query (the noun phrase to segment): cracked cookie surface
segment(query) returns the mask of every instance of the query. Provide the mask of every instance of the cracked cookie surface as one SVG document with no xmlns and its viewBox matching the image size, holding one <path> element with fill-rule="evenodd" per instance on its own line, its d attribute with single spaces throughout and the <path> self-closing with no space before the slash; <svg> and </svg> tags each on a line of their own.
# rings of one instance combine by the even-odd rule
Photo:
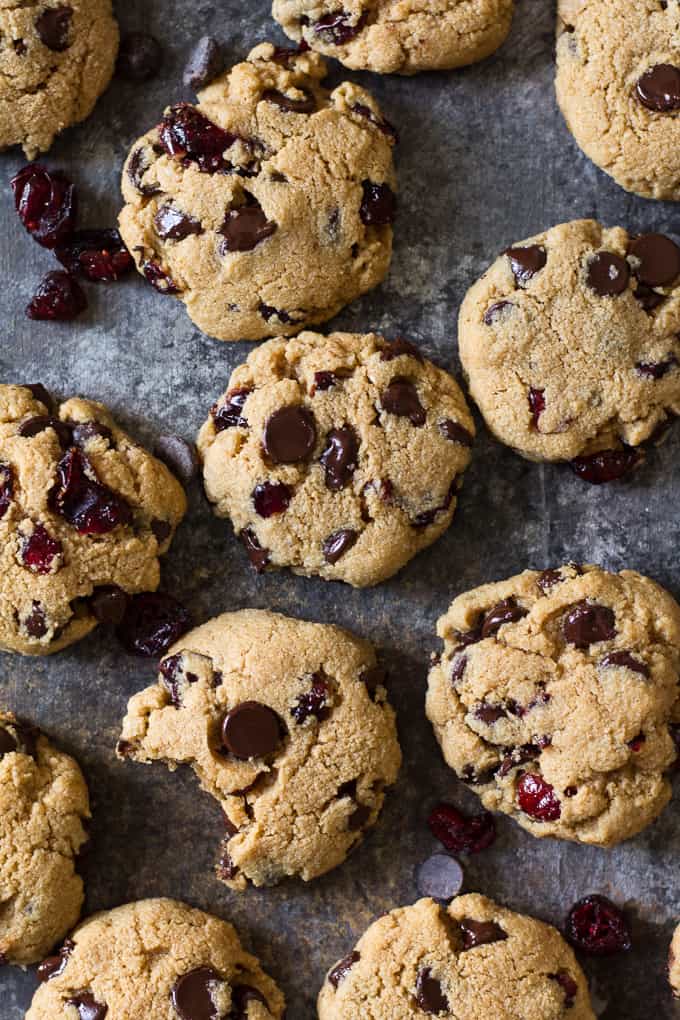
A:
<svg viewBox="0 0 680 1020">
<path fill-rule="evenodd" d="M 335 0 L 274 0 L 272 14 L 291 38 L 340 61 L 348 67 L 383 73 L 413 74 L 421 71 L 449 69 L 473 63 L 490 55 L 503 43 L 510 29 L 514 4 L 513 0 L 342 0 L 340 7 Z"/>
<path fill-rule="evenodd" d="M 86 118 L 111 79 L 118 49 L 118 28 L 112 12 L 111 0 L 70 0 L 66 3 L 38 0 L 0 0 L 0 150 L 20 144 L 29 160 L 49 149 L 56 135 L 67 127 Z"/>
<path fill-rule="evenodd" d="M 203 461 L 206 492 L 218 516 L 230 518 L 256 570 L 287 565 L 297 573 L 341 580 L 360 587 L 375 584 L 389 577 L 446 531 L 454 515 L 461 478 L 470 460 L 475 427 L 461 391 L 451 376 L 424 359 L 418 348 L 401 338 L 391 342 L 376 334 L 335 333 L 325 337 L 307 331 L 292 340 L 274 339 L 254 351 L 232 374 L 227 392 L 215 405 L 197 440 Z"/>
<path fill-rule="evenodd" d="M 680 200 L 680 5 L 677 0 L 642 0 L 633 4 L 623 0 L 559 0 L 558 11 L 556 88 L 558 102 L 574 138 L 587 156 L 626 189 L 649 198 Z"/>
<path fill-rule="evenodd" d="M 330 970 L 318 999 L 318 1020 L 412 1020 L 413 1016 L 432 1015 L 459 1020 L 515 1020 L 519 1017 L 530 1017 L 534 1020 L 595 1020 L 585 978 L 569 946 L 552 926 L 510 911 L 477 894 L 457 897 L 446 908 L 427 898 L 383 916 L 370 926 L 351 953 Z"/>
<path fill-rule="evenodd" d="M 83 900 L 83 882 L 76 870 L 78 855 L 88 840 L 85 826 L 90 816 L 88 792 L 81 770 L 73 758 L 55 749 L 47 738 L 31 725 L 6 712 L 0 712 L 0 919 L 0 962 L 25 966 L 41 960 L 78 920 Z"/>
<path fill-rule="evenodd" d="M 75 930 L 60 952 L 39 968 L 41 982 L 25 1020 L 122 1020 L 138 1016 L 150 1020 L 206 1020 L 217 1017 L 238 1020 L 283 1020 L 284 997 L 274 982 L 261 968 L 257 959 L 243 950 L 234 927 L 214 916 L 171 899 L 147 899 L 93 915 Z"/>
<path fill-rule="evenodd" d="M 377 819 L 384 800 L 384 789 L 395 782 L 401 760 L 393 712 L 386 699 L 384 680 L 371 645 L 334 626 L 309 623 L 264 611 L 248 610 L 224 614 L 184 636 L 161 663 L 159 682 L 131 698 L 118 747 L 119 757 L 144 762 L 163 761 L 172 769 L 183 763 L 191 765 L 205 790 L 222 805 L 227 829 L 217 869 L 218 878 L 239 891 L 249 884 L 265 885 L 294 874 L 308 881 L 339 865 Z"/>
<path fill-rule="evenodd" d="M 586 481 L 606 481 L 626 473 L 640 460 L 643 444 L 656 442 L 680 411 L 680 249 L 671 239 L 659 234 L 631 235 L 621 228 L 605 229 L 593 220 L 564 223 L 507 249 L 467 293 L 459 315 L 459 350 L 471 393 L 494 436 L 531 460 L 570 461 Z"/>
<path fill-rule="evenodd" d="M 369 92 L 348 81 L 329 92 L 319 85 L 327 70 L 320 55 L 284 50 L 262 43 L 242 62 L 200 92 L 198 105 L 181 104 L 168 108 L 160 125 L 135 143 L 124 168 L 122 188 L 126 204 L 120 215 L 120 231 L 141 272 L 160 292 L 179 296 L 195 324 L 207 335 L 224 340 L 252 340 L 297 333 L 303 326 L 323 322 L 384 279 L 390 263 L 396 200 L 392 151 L 396 136 Z"/>
<path fill-rule="evenodd" d="M 640 832 L 658 816 L 672 796 L 667 774 L 676 760 L 679 721 L 680 607 L 660 585 L 633 571 L 611 574 L 597 567 L 569 565 L 541 572 L 529 571 L 502 582 L 485 585 L 457 597 L 436 627 L 445 649 L 430 671 L 426 710 L 449 766 L 477 792 L 486 808 L 505 812 L 536 837 L 549 836 L 609 847 Z"/>
<path fill-rule="evenodd" d="M 54 653 L 85 636 L 102 620 L 119 622 L 110 617 L 114 602 L 124 604 L 124 594 L 155 590 L 159 582 L 159 556 L 166 552 L 187 507 L 183 488 L 166 467 L 123 433 L 103 405 L 75 397 L 55 406 L 42 387 L 0 385 L 0 649 L 39 655 Z"/>
</svg>

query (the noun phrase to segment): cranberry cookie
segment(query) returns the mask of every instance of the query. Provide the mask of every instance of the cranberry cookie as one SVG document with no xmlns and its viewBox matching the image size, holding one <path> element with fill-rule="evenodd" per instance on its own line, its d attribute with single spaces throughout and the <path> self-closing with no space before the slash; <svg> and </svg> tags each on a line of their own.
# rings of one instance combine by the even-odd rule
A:
<svg viewBox="0 0 680 1020">
<path fill-rule="evenodd" d="M 334 0 L 274 0 L 272 14 L 291 38 L 340 61 L 348 67 L 384 73 L 414 74 L 421 71 L 453 68 L 473 63 L 491 55 L 503 42 L 509 32 L 515 0 L 375 0 L 342 0 L 341 6 Z"/>
<path fill-rule="evenodd" d="M 253 340 L 296 333 L 306 325 L 323 322 L 383 279 L 390 263 L 396 200 L 392 151 L 396 136 L 369 93 L 348 81 L 329 92 L 320 86 L 327 67 L 318 54 L 281 50 L 263 43 L 244 61 L 200 91 L 198 106 L 182 103 L 168 108 L 160 124 L 134 144 L 122 175 L 125 206 L 120 217 L 120 231 L 141 272 L 161 293 L 179 296 L 195 324 L 207 335 L 225 340 Z"/>
<path fill-rule="evenodd" d="M 283 1020 L 284 996 L 256 959 L 244 951 L 233 926 L 215 917 L 171 899 L 148 899 L 96 914 L 81 924 L 55 957 L 45 960 L 37 972 L 41 982 L 25 1020 L 127 1020 L 132 1017 L 157 1020 Z"/>
<path fill-rule="evenodd" d="M 85 826 L 90 816 L 87 786 L 79 767 L 71 757 L 57 750 L 35 727 L 19 720 L 11 713 L 0 712 L 0 916 L 0 962 L 25 966 L 41 959 L 77 923 L 83 900 L 83 883 L 76 870 L 78 855 L 88 838 Z"/>
<path fill-rule="evenodd" d="M 472 394 L 494 436 L 534 461 L 570 461 L 576 473 L 586 481 L 600 483 L 624 476 L 641 461 L 645 446 L 660 440 L 680 409 L 680 246 L 661 234 L 630 235 L 621 228 L 606 229 L 592 220 L 565 223 L 507 249 L 470 289 L 461 307 L 459 325 L 460 355 Z"/>
<path fill-rule="evenodd" d="M 444 908 L 428 898 L 385 915 L 370 926 L 351 953 L 332 968 L 318 998 L 318 1020 L 353 1020 L 369 1016 L 381 1020 L 408 1020 L 425 1015 L 462 1020 L 515 1020 L 519 1018 L 546 1020 L 595 1020 L 586 980 L 570 948 L 554 927 L 528 917 L 516 914 L 477 894 L 461 896 Z"/>
<path fill-rule="evenodd" d="M 606 847 L 638 834 L 660 814 L 672 795 L 667 774 L 676 760 L 679 729 L 680 607 L 660 585 L 630 570 L 613 575 L 597 567 L 570 565 L 541 572 L 528 571 L 506 581 L 482 586 L 456 598 L 436 627 L 445 649 L 430 671 L 426 710 L 446 760 L 460 778 L 474 787 L 486 808 L 506 812 L 534 836 L 550 836 Z"/>
<path fill-rule="evenodd" d="M 572 135 L 588 157 L 625 189 L 650 198 L 680 200 L 680 8 L 675 0 L 568 0 L 558 0 L 558 12 L 556 89 L 558 101 Z"/>
<path fill-rule="evenodd" d="M 462 476 L 470 460 L 475 425 L 456 381 L 425 359 L 416 346 L 400 338 L 389 343 L 382 336 L 336 333 L 326 337 L 306 332 L 292 340 L 275 339 L 260 347 L 232 374 L 226 394 L 215 404 L 197 442 L 204 462 L 205 488 L 218 516 L 230 517 L 254 567 L 289 566 L 297 573 L 345 581 L 359 587 L 376 584 L 395 573 L 417 553 L 435 541 L 451 525 Z"/>
<path fill-rule="evenodd" d="M 118 623 L 125 607 L 125 594 L 157 589 L 159 581 L 159 556 L 166 552 L 187 507 L 183 489 L 166 467 L 134 442 L 117 426 L 104 406 L 75 397 L 55 407 L 43 387 L 0 385 L 0 648 L 25 654 L 46 655 L 60 650 L 85 636 L 101 621 Z"/>
<path fill-rule="evenodd" d="M 65 128 L 86 118 L 111 79 L 118 49 L 118 28 L 112 12 L 111 0 L 70 0 L 66 3 L 50 0 L 1 0 L 0 5 L 0 150 L 20 144 L 29 160 L 49 149 L 56 135 Z"/>
<path fill-rule="evenodd" d="M 385 787 L 395 782 L 401 760 L 393 712 L 386 699 L 384 678 L 369 644 L 333 626 L 308 623 L 263 611 L 247 610 L 223 615 L 185 635 L 161 662 L 159 681 L 131 699 L 118 748 L 118 756 L 142 762 L 164 761 L 171 768 L 190 763 L 203 786 L 224 808 L 226 831 L 216 875 L 234 889 L 273 884 L 285 876 L 300 875 L 306 882 L 338 866 L 376 820 L 383 804 Z"/>
</svg>

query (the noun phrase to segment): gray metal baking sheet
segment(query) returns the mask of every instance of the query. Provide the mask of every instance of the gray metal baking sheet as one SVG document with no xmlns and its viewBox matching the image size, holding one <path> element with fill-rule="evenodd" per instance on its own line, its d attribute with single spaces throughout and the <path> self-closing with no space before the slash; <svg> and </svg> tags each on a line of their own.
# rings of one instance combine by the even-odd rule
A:
<svg viewBox="0 0 680 1020">
<path fill-rule="evenodd" d="M 177 897 L 231 920 L 286 992 L 291 1020 L 314 1020 L 316 995 L 327 967 L 346 952 L 375 916 L 417 898 L 413 870 L 436 846 L 425 825 L 429 807 L 441 797 L 474 807 L 477 802 L 445 768 L 423 710 L 429 650 L 435 649 L 434 624 L 455 593 L 479 583 L 572 559 L 643 570 L 680 595 L 678 552 L 678 431 L 627 484 L 597 489 L 582 484 L 565 468 L 528 464 L 493 441 L 482 427 L 454 523 L 448 534 L 388 583 L 367 592 L 281 573 L 255 578 L 227 525 L 213 518 L 197 486 L 191 491 L 189 514 L 163 564 L 163 586 L 182 595 L 198 623 L 222 611 L 251 605 L 341 624 L 376 642 L 388 666 L 406 762 L 377 828 L 344 866 L 308 885 L 291 880 L 274 889 L 232 893 L 213 878 L 213 861 L 223 829 L 219 810 L 188 772 L 118 763 L 113 750 L 128 697 L 154 679 L 154 663 L 127 656 L 104 628 L 68 651 L 44 660 L 0 655 L 0 703 L 35 720 L 83 763 L 94 806 L 94 848 L 86 868 L 88 912 L 156 894 Z M 402 135 L 397 154 L 401 194 L 392 272 L 383 286 L 345 310 L 333 326 L 411 337 L 439 364 L 457 371 L 456 312 L 466 289 L 503 247 L 560 221 L 587 215 L 638 230 L 674 230 L 676 207 L 630 197 L 587 161 L 568 134 L 555 103 L 553 87 L 554 4 L 545 0 L 520 0 L 510 40 L 495 57 L 464 71 L 405 79 L 350 74 L 373 90 Z M 106 402 L 126 427 L 149 442 L 159 431 L 179 431 L 191 438 L 251 345 L 218 343 L 199 334 L 177 301 L 159 296 L 138 277 L 113 285 L 88 285 L 89 311 L 73 325 L 31 323 L 23 312 L 37 282 L 53 265 L 50 255 L 29 239 L 15 216 L 7 182 L 24 160 L 15 151 L 0 156 L 0 311 L 0 380 L 42 382 L 61 395 L 78 393 Z M 629 907 L 634 921 L 635 948 L 626 956 L 586 963 L 598 1009 L 605 1020 L 667 1020 L 675 1011 L 665 984 L 665 956 L 674 921 L 680 917 L 680 820 L 676 804 L 648 832 L 610 852 L 534 839 L 502 816 L 496 846 L 466 863 L 466 889 L 484 891 L 514 908 L 559 924 L 573 899 L 595 890 Z M 269 0 L 122 0 L 116 5 L 123 29 L 149 29 L 164 43 L 165 63 L 160 77 L 145 86 L 115 81 L 87 123 L 63 135 L 45 161 L 65 169 L 79 186 L 83 226 L 112 225 L 120 203 L 118 180 L 123 159 L 134 138 L 158 120 L 165 103 L 190 96 L 180 77 L 192 43 L 207 31 L 220 37 L 234 62 L 261 40 L 285 41 L 269 15 Z M 34 974 L 6 968 L 0 972 L 0 1018 L 21 1020 L 36 984 Z"/>
</svg>

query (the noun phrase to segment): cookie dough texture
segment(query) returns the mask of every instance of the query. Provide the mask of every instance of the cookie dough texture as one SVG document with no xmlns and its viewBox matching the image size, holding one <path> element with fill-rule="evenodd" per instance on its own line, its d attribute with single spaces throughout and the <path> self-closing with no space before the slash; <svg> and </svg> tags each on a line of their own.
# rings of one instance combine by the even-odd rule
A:
<svg viewBox="0 0 680 1020">
<path fill-rule="evenodd" d="M 197 108 L 182 104 L 168 109 L 162 124 L 134 143 L 123 174 L 124 207 L 120 217 L 120 230 L 142 273 L 162 291 L 178 295 L 192 319 L 205 334 L 224 340 L 252 340 L 297 333 L 303 326 L 323 322 L 383 279 L 390 264 L 396 183 L 392 155 L 395 136 L 369 92 L 348 81 L 329 92 L 320 86 L 327 67 L 319 54 L 280 50 L 262 43 L 242 62 L 201 91 Z M 226 133 L 215 141 L 214 128 Z"/>
<path fill-rule="evenodd" d="M 93 915 L 77 928 L 62 954 L 63 968 L 39 986 L 25 1020 L 127 1020 L 134 1017 L 157 1020 L 239 1016 L 246 1020 L 282 1020 L 285 999 L 273 980 L 263 972 L 257 960 L 242 948 L 233 926 L 211 915 L 171 899 L 147 899 Z"/>
<path fill-rule="evenodd" d="M 512 912 L 479 895 L 472 894 L 459 897 L 444 907 L 427 898 L 383 916 L 366 931 L 352 953 L 331 970 L 318 998 L 318 1020 L 354 1020 L 359 1017 L 375 1020 L 407 1020 L 429 1014 L 457 1020 L 513 1020 L 530 1017 L 534 1020 L 595 1020 L 588 993 L 586 980 L 570 948 L 552 926 Z"/>
<path fill-rule="evenodd" d="M 336 0 L 273 0 L 273 15 L 289 37 L 338 60 L 350 68 L 385 73 L 414 74 L 420 71 L 450 69 L 470 64 L 489 56 L 503 43 L 510 29 L 514 5 L 513 0 L 344 0 L 340 12 Z"/>
<path fill-rule="evenodd" d="M 182 638 L 161 664 L 159 682 L 130 699 L 118 755 L 143 762 L 163 761 L 172 769 L 181 764 L 191 764 L 202 785 L 222 806 L 228 826 L 217 871 L 218 877 L 237 890 L 245 889 L 249 881 L 257 886 L 274 883 L 285 876 L 298 875 L 307 881 L 339 865 L 377 818 L 384 800 L 384 788 L 395 782 L 401 759 L 394 720 L 371 645 L 333 626 L 307 623 L 264 611 L 247 610 L 221 615 Z M 242 706 L 256 704 L 255 712 L 276 713 L 279 729 L 269 753 L 241 758 L 227 750 L 221 738 L 226 716 L 237 718 Z"/>
<path fill-rule="evenodd" d="M 534 461 L 566 461 L 605 450 L 638 447 L 655 438 L 680 410 L 680 250 L 666 238 L 650 242 L 650 250 L 664 250 L 669 264 L 662 267 L 674 277 L 666 285 L 650 287 L 637 277 L 659 279 L 658 267 L 644 268 L 634 253 L 636 238 L 621 228 L 606 229 L 593 220 L 564 223 L 519 243 L 501 255 L 468 292 L 461 308 L 459 322 L 459 351 L 471 392 L 492 434 L 524 456 Z M 599 293 L 589 281 L 594 279 L 600 290 L 612 273 L 619 294 Z M 603 263 L 613 255 L 614 268 Z"/>
<path fill-rule="evenodd" d="M 670 985 L 673 993 L 676 998 L 680 998 L 680 926 L 678 926 L 674 933 L 669 952 L 668 969 L 668 976 Z"/>
<path fill-rule="evenodd" d="M 635 572 L 609 573 L 597 567 L 569 565 L 543 572 L 527 571 L 506 581 L 485 585 L 457 597 L 436 627 L 445 649 L 428 676 L 427 713 L 449 766 L 477 792 L 486 808 L 507 813 L 536 837 L 549 836 L 606 847 L 639 833 L 658 816 L 672 795 L 667 774 L 678 755 L 671 732 L 680 721 L 677 678 L 680 661 L 680 607 L 659 585 Z"/>
<path fill-rule="evenodd" d="M 0 149 L 21 144 L 28 160 L 49 149 L 56 135 L 69 126 L 87 118 L 111 79 L 118 49 L 119 35 L 110 0 L 71 0 L 66 4 L 45 0 L 0 0 Z"/>
<path fill-rule="evenodd" d="M 166 467 L 130 439 L 115 423 L 105 406 L 76 397 L 50 408 L 27 387 L 0 384 L 0 649 L 41 656 L 58 651 L 83 637 L 97 625 L 91 599 L 97 588 L 116 585 L 129 594 L 158 588 L 160 555 L 166 552 L 187 505 L 183 489 Z M 103 533 L 96 533 L 98 525 L 86 519 L 93 502 L 111 506 L 124 522 Z M 71 480 L 65 517 L 56 504 L 54 495 L 64 474 Z"/>
<path fill-rule="evenodd" d="M 358 587 L 375 584 L 390 576 L 447 530 L 456 508 L 458 488 L 470 456 L 475 426 L 458 385 L 449 375 L 424 359 L 416 346 L 402 340 L 391 342 L 376 334 L 335 333 L 325 337 L 307 331 L 292 340 L 277 339 L 263 345 L 232 373 L 226 394 L 218 400 L 199 435 L 198 444 L 203 461 L 206 492 L 218 516 L 230 518 L 256 566 L 289 566 L 297 573 L 342 580 Z M 275 463 L 268 452 L 272 439 L 285 434 L 285 420 L 279 431 L 282 409 L 304 419 L 311 434 L 307 446 L 291 453 L 299 460 Z M 284 494 L 285 509 L 265 517 L 268 507 L 259 505 L 264 489 Z"/>
<path fill-rule="evenodd" d="M 675 100 L 665 104 L 666 109 L 650 109 L 639 99 L 638 82 L 648 72 L 661 65 L 680 69 L 680 7 L 676 1 L 644 0 L 633 3 L 623 0 L 558 0 L 558 13 L 556 90 L 558 102 L 575 140 L 589 158 L 627 190 L 652 198 L 676 200 L 680 199 L 680 93 L 672 86 Z"/>
<path fill-rule="evenodd" d="M 76 871 L 78 853 L 87 841 L 86 823 L 90 816 L 87 786 L 77 763 L 69 756 L 55 749 L 46 737 L 29 724 L 18 720 L 12 713 L 0 712 L 0 919 L 0 962 L 25 966 L 41 960 L 78 920 L 83 900 L 83 883 Z"/>
</svg>

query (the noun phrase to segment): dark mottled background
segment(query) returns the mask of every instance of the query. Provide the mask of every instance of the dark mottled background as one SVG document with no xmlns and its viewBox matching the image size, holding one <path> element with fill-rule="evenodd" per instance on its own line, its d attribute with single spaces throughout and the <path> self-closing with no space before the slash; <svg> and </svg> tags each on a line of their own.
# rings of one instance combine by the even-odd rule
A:
<svg viewBox="0 0 680 1020">
<path fill-rule="evenodd" d="M 286 991 L 292 1020 L 313 1020 L 315 998 L 325 972 L 378 914 L 415 899 L 414 870 L 435 846 L 425 824 L 429 806 L 443 796 L 474 807 L 475 802 L 444 766 L 423 711 L 428 653 L 435 646 L 434 623 L 454 595 L 472 585 L 572 558 L 646 571 L 679 595 L 677 485 L 672 484 L 680 437 L 674 436 L 629 483 L 600 489 L 584 486 L 565 468 L 527 464 L 482 433 L 464 486 L 456 521 L 447 535 L 388 583 L 368 592 L 277 573 L 256 579 L 226 525 L 212 518 L 197 487 L 190 493 L 190 511 L 164 564 L 164 587 L 179 592 L 199 622 L 221 611 L 255 605 L 345 625 L 376 642 L 389 666 L 406 763 L 377 828 L 346 865 L 310 885 L 291 880 L 274 889 L 235 894 L 216 882 L 211 868 L 222 829 L 217 805 L 198 793 L 192 774 L 118 763 L 112 753 L 128 697 L 154 679 L 154 664 L 126 656 L 105 630 L 47 661 L 0 656 L 0 698 L 8 707 L 33 717 L 81 760 L 93 794 L 95 847 L 87 868 L 87 912 L 149 895 L 176 896 L 231 920 Z M 400 127 L 401 206 L 392 271 L 385 285 L 341 314 L 334 326 L 411 336 L 442 366 L 456 367 L 456 311 L 467 287 L 503 247 L 562 220 L 588 215 L 638 230 L 673 229 L 676 209 L 627 195 L 582 157 L 561 120 L 553 94 L 553 2 L 520 0 L 510 40 L 494 58 L 466 71 L 409 79 L 356 76 L 377 94 L 389 119 Z M 17 152 L 3 155 L 0 200 L 0 307 L 3 318 L 0 375 L 3 381 L 42 381 L 60 394 L 80 393 L 108 403 L 124 425 L 148 441 L 162 429 L 193 435 L 249 345 L 223 345 L 196 332 L 179 302 L 157 295 L 137 277 L 116 285 L 88 286 L 89 310 L 75 325 L 31 324 L 23 311 L 37 281 L 52 265 L 51 256 L 30 240 L 14 216 L 8 182 L 23 160 Z M 679 816 L 672 806 L 648 832 L 611 852 L 534 839 L 502 817 L 496 846 L 466 863 L 466 886 L 558 924 L 574 898 L 598 890 L 627 905 L 634 920 L 635 948 L 624 958 L 586 963 L 598 1011 L 609 1020 L 671 1018 L 674 1011 L 664 980 L 666 946 L 680 909 Z M 87 123 L 65 134 L 45 160 L 70 172 L 80 190 L 84 226 L 110 225 L 120 204 L 118 178 L 130 142 L 157 120 L 166 102 L 189 97 L 180 80 L 191 44 L 204 32 L 217 34 L 235 62 L 258 40 L 284 40 L 269 16 L 269 0 L 151 0 L 117 3 L 123 29 L 149 29 L 163 42 L 166 58 L 161 76 L 145 87 L 116 80 Z M 0 978 L 2 1020 L 21 1020 L 35 985 L 34 974 L 5 969 Z"/>
</svg>

